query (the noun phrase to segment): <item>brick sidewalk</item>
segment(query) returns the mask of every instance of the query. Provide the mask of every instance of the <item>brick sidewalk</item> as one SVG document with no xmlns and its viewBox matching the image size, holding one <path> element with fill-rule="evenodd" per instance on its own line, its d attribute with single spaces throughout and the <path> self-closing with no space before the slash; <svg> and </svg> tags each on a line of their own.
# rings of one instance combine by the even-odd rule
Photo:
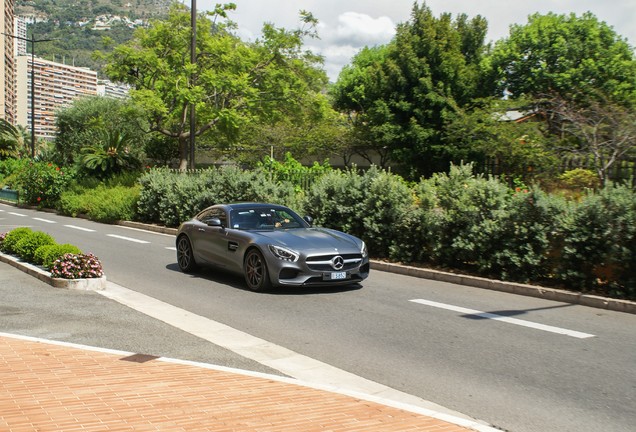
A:
<svg viewBox="0 0 636 432">
<path fill-rule="evenodd" d="M 138 355 L 127 356 L 0 336 L 0 430 L 13 432 L 34 431 L 267 431 L 439 431 L 449 432 L 470 430 L 441 420 L 344 395 L 264 378 L 157 360 L 153 357 Z"/>
</svg>

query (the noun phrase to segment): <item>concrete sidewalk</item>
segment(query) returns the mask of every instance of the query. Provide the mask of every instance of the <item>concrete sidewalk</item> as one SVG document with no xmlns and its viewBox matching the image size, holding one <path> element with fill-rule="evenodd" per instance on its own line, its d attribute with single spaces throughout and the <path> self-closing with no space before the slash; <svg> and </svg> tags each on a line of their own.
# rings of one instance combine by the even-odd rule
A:
<svg viewBox="0 0 636 432">
<path fill-rule="evenodd" d="M 283 376 L 263 365 L 240 356 L 95 293 L 55 288 L 5 263 L 0 263 L 0 431 L 140 431 L 144 430 L 197 431 L 460 431 L 472 430 L 490 431 L 494 429 L 476 421 L 425 408 L 326 386 L 314 385 Z"/>
</svg>

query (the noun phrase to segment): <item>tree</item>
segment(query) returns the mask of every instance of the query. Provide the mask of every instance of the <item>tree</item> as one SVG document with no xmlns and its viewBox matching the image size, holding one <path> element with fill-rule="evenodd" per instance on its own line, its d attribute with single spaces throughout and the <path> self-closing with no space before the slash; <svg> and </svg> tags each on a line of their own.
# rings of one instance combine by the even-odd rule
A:
<svg viewBox="0 0 636 432">
<path fill-rule="evenodd" d="M 58 111 L 56 117 L 57 134 L 55 141 L 55 153 L 54 158 L 58 164 L 67 166 L 79 162 L 78 158 L 84 147 L 102 143 L 104 130 L 113 132 L 117 131 L 130 137 L 132 142 L 128 151 L 140 160 L 143 156 L 144 146 L 149 137 L 143 130 L 143 121 L 140 110 L 129 101 L 97 96 L 92 96 L 75 100 L 73 104 Z"/>
<path fill-rule="evenodd" d="M 367 131 L 366 138 L 378 148 L 387 148 L 390 152 L 391 158 L 400 164 L 405 175 L 412 178 L 448 169 L 451 157 L 442 141 L 441 130 L 446 116 L 483 93 L 480 83 L 480 62 L 486 48 L 483 42 L 487 28 L 486 20 L 478 16 L 470 20 L 464 15 L 459 15 L 454 21 L 449 13 L 436 18 L 424 3 L 421 7 L 416 3 L 413 7 L 410 21 L 399 25 L 396 35 L 385 52 L 369 52 L 359 60 L 358 67 L 346 72 L 340 85 L 344 90 L 345 99 L 336 104 L 354 110 L 356 104 L 361 102 L 364 109 L 355 111 L 361 117 L 358 124 Z"/>
<path fill-rule="evenodd" d="M 101 138 L 100 142 L 82 148 L 82 157 L 81 162 L 83 167 L 96 177 L 107 178 L 115 174 L 128 170 L 134 170 L 139 168 L 141 164 L 140 160 L 130 151 L 134 138 L 124 132 L 104 129 L 101 134 Z"/>
<path fill-rule="evenodd" d="M 591 164 L 602 184 L 606 181 L 610 169 L 617 163 L 624 159 L 630 154 L 636 157 L 636 115 L 633 110 L 626 108 L 619 104 L 606 100 L 591 98 L 585 102 L 577 102 L 557 96 L 547 102 L 547 111 L 550 117 L 554 118 L 562 137 L 561 144 L 557 149 L 563 154 L 576 155 L 581 156 L 584 162 L 591 158 Z"/>
<path fill-rule="evenodd" d="M 28 144 L 30 141 L 30 135 L 23 126 L 15 126 L 4 119 L 0 119 L 0 159 L 17 158 L 25 154 L 31 154 L 28 148 Z"/>
<path fill-rule="evenodd" d="M 290 32 L 265 23 L 262 38 L 253 43 L 246 43 L 230 33 L 230 24 L 222 22 L 227 11 L 234 8 L 233 4 L 219 6 L 210 14 L 197 16 L 196 64 L 190 63 L 190 14 L 186 7 L 175 2 L 166 21 L 155 21 L 147 28 L 138 29 L 130 42 L 116 47 L 110 56 L 106 72 L 115 81 L 132 84 L 131 98 L 144 108 L 149 124 L 149 129 L 179 140 L 179 169 L 187 168 L 190 134 L 189 116 L 191 104 L 195 105 L 196 115 L 195 136 L 199 137 L 212 131 L 231 141 L 237 138 L 241 127 L 253 121 L 274 122 L 285 116 L 293 116 L 303 104 L 315 96 L 326 82 L 326 74 L 319 68 L 321 58 L 302 50 L 302 38 L 314 35 L 316 21 L 310 13 L 300 12 L 304 27 Z"/>
<path fill-rule="evenodd" d="M 503 100 L 494 98 L 478 99 L 472 104 L 456 111 L 448 117 L 444 127 L 444 140 L 454 160 L 472 161 L 480 164 L 489 160 L 495 163 L 498 170 L 492 174 L 503 174 L 509 177 L 518 177 L 525 178 L 553 167 L 555 154 L 548 150 L 542 115 L 531 101 L 521 100 Z M 521 113 L 525 119 L 521 122 L 509 118 L 510 113 Z"/>
<path fill-rule="evenodd" d="M 535 14 L 530 16 L 527 25 L 512 25 L 509 37 L 497 43 L 489 60 L 492 85 L 499 96 L 507 92 L 514 98 L 524 95 L 537 98 L 549 93 L 567 99 L 584 95 L 603 95 L 610 100 L 631 107 L 636 103 L 636 63 L 633 50 L 623 38 L 619 37 L 612 28 L 588 12 L 579 17 L 574 14 L 562 15 L 551 13 L 545 15 Z"/>
<path fill-rule="evenodd" d="M 387 126 L 381 117 L 378 122 L 372 120 L 377 117 L 376 104 L 377 99 L 381 97 L 379 91 L 382 86 L 380 69 L 387 59 L 388 46 L 364 47 L 352 60 L 351 64 L 344 67 L 339 76 L 337 81 L 330 90 L 330 95 L 335 109 L 342 113 L 346 120 L 346 129 L 343 135 L 347 137 L 347 146 L 345 154 L 358 154 L 371 163 L 374 154 L 380 157 L 380 167 L 385 168 L 390 162 L 390 153 L 388 143 L 381 138 L 387 138 L 387 134 L 382 132 Z"/>
</svg>

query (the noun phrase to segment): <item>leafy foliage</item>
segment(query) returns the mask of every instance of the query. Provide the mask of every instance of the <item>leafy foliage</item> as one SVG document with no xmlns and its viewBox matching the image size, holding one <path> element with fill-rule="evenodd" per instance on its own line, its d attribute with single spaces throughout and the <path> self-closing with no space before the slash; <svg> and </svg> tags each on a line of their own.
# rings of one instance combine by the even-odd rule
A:
<svg viewBox="0 0 636 432">
<path fill-rule="evenodd" d="M 106 185 L 100 185 L 94 188 L 82 188 L 72 191 L 66 191 L 61 195 L 58 207 L 61 213 L 73 216 L 74 217 L 81 214 L 86 215 L 92 220 L 109 223 L 121 220 L 135 220 L 137 212 L 137 202 L 139 198 L 139 186 L 130 187 L 124 186 L 116 186 L 110 187 Z"/>
<path fill-rule="evenodd" d="M 459 15 L 454 21 L 448 13 L 436 19 L 427 6 L 414 3 L 410 21 L 398 26 L 396 35 L 388 48 L 364 51 L 355 59 L 354 67 L 345 71 L 341 81 L 336 84 L 336 105 L 359 116 L 356 122 L 367 142 L 373 142 L 376 148 L 388 148 L 391 159 L 400 164 L 403 173 L 412 179 L 440 171 L 446 171 L 452 158 L 441 141 L 442 125 L 446 116 L 478 96 L 484 95 L 480 80 L 480 62 L 485 50 L 484 40 L 487 26 L 485 20 L 479 16 L 469 20 L 466 15 Z"/>
<path fill-rule="evenodd" d="M 462 161 L 470 161 L 479 165 L 491 160 L 496 162 L 497 174 L 510 177 L 517 176 L 530 180 L 538 173 L 549 173 L 553 171 L 556 164 L 557 153 L 549 148 L 541 119 L 535 113 L 536 108 L 532 102 L 523 100 L 509 101 L 493 99 L 477 99 L 471 104 L 454 112 L 446 117 L 444 126 L 443 139 L 449 153 L 453 155 L 453 160 Z M 518 123 L 507 118 L 509 112 L 526 112 L 529 118 L 525 121 Z"/>
<path fill-rule="evenodd" d="M 15 248 L 17 243 L 23 238 L 33 233 L 33 229 L 26 227 L 19 227 L 13 229 L 6 234 L 1 244 L 2 251 L 6 253 L 13 254 L 17 253 Z"/>
<path fill-rule="evenodd" d="M 56 118 L 56 124 L 58 131 L 55 142 L 56 160 L 63 165 L 72 165 L 80 161 L 84 147 L 101 147 L 108 146 L 110 140 L 118 137 L 126 137 L 126 144 L 130 158 L 142 159 L 145 142 L 150 138 L 143 130 L 144 126 L 140 110 L 129 102 L 107 97 L 93 96 L 76 100 L 73 104 L 58 111 Z"/>
<path fill-rule="evenodd" d="M 50 269 L 55 261 L 64 255 L 69 253 L 72 254 L 81 254 L 82 252 L 78 247 L 71 244 L 52 244 L 39 247 L 35 252 L 33 262 L 41 265 L 45 268 Z"/>
<path fill-rule="evenodd" d="M 22 126 L 15 126 L 4 119 L 0 118 L 0 160 L 11 158 L 17 158 L 27 153 L 27 140 L 29 135 Z"/>
<path fill-rule="evenodd" d="M 21 238 L 15 245 L 14 250 L 16 254 L 26 261 L 31 262 L 33 261 L 36 250 L 41 246 L 54 244 L 55 242 L 54 238 L 49 234 L 41 231 L 35 231 Z"/>
<path fill-rule="evenodd" d="M 597 193 L 588 192 L 587 196 L 569 213 L 563 215 L 561 239 L 563 245 L 559 278 L 571 287 L 584 291 L 595 289 L 630 298 L 636 298 L 636 277 L 633 270 L 636 266 L 636 202 L 634 189 L 621 185 L 609 184 Z"/>
<path fill-rule="evenodd" d="M 141 162 L 137 156 L 130 151 L 134 143 L 134 138 L 124 132 L 109 130 L 103 130 L 101 139 L 99 143 L 91 146 L 87 146 L 82 149 L 82 166 L 87 170 L 97 177 L 107 178 L 126 171 L 133 171 L 141 167 Z"/>
<path fill-rule="evenodd" d="M 244 201 L 262 201 L 289 204 L 293 203 L 295 195 L 293 186 L 289 183 L 272 181 L 266 171 L 244 171 L 238 168 L 229 166 L 220 168 L 211 168 L 190 173 L 182 173 L 164 169 L 152 169 L 140 178 L 141 189 L 138 204 L 138 211 L 140 220 L 158 222 L 170 226 L 177 226 L 208 206 L 218 203 Z"/>
<path fill-rule="evenodd" d="M 636 61 L 633 51 L 625 40 L 619 37 L 609 25 L 600 21 L 592 14 L 588 12 L 579 17 L 574 14 L 562 15 L 551 13 L 545 15 L 535 14 L 530 16 L 527 25 L 512 25 L 509 37 L 497 43 L 489 60 L 499 93 L 508 92 L 514 97 L 525 95 L 540 97 L 545 94 L 555 93 L 567 99 L 575 98 L 581 95 L 593 96 L 597 94 L 605 95 L 613 101 L 630 105 L 636 103 Z"/>
<path fill-rule="evenodd" d="M 314 217 L 317 225 L 345 231 L 363 238 L 376 257 L 385 257 L 394 241 L 395 232 L 394 225 L 411 200 L 411 193 L 407 184 L 400 178 L 376 167 L 362 173 L 355 169 L 330 171 L 315 181 L 305 196 L 303 208 Z"/>
<path fill-rule="evenodd" d="M 320 58 L 302 50 L 303 37 L 312 36 L 316 21 L 309 13 L 301 13 L 301 21 L 309 28 L 289 31 L 266 24 L 263 28 L 263 37 L 253 43 L 245 43 L 227 31 L 229 23 L 225 22 L 226 12 L 234 8 L 233 4 L 218 7 L 209 14 L 214 16 L 214 23 L 208 16 L 200 15 L 197 20 L 196 65 L 190 62 L 190 13 L 184 5 L 173 3 L 166 21 L 155 21 L 147 28 L 139 28 L 130 42 L 117 47 L 108 58 L 107 72 L 111 79 L 132 85 L 131 96 L 136 103 L 144 108 L 151 130 L 179 140 L 180 169 L 187 169 L 190 133 L 190 108 L 195 105 L 196 113 L 195 133 L 197 137 L 213 130 L 231 140 L 237 137 L 240 127 L 256 119 L 273 121 L 300 111 L 296 108 L 318 97 L 319 88 L 326 80 L 324 73 L 317 68 Z"/>
<path fill-rule="evenodd" d="M 29 161 L 29 162 L 22 170 L 17 173 L 15 181 L 21 200 L 28 204 L 42 207 L 55 208 L 61 194 L 72 179 L 72 175 L 67 173 L 59 167 L 51 163 Z"/>
</svg>

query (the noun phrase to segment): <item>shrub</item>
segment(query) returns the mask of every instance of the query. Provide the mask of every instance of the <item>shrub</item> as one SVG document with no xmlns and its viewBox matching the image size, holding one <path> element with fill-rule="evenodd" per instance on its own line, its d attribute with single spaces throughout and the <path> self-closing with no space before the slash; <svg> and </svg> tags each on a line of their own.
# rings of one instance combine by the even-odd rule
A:
<svg viewBox="0 0 636 432">
<path fill-rule="evenodd" d="M 47 233 L 40 231 L 36 231 L 24 236 L 15 244 L 14 249 L 17 255 L 18 255 L 27 262 L 34 262 L 34 255 L 37 249 L 42 246 L 55 244 L 55 241 L 53 237 Z"/>
<path fill-rule="evenodd" d="M 360 216 L 363 222 L 363 232 L 361 236 L 365 241 L 369 250 L 373 252 L 375 257 L 382 258 L 388 257 L 392 246 L 395 244 L 397 225 L 401 217 L 413 200 L 411 189 L 401 177 L 376 168 L 372 168 L 363 174 L 363 182 L 367 191 Z"/>
<path fill-rule="evenodd" d="M 2 251 L 11 254 L 16 254 L 15 246 L 22 238 L 29 235 L 33 232 L 31 228 L 25 227 L 20 227 L 12 230 L 7 233 L 2 244 Z"/>
<path fill-rule="evenodd" d="M 49 245 L 43 246 L 37 249 L 34 258 L 34 262 L 48 269 L 52 267 L 54 262 L 66 254 L 82 254 L 82 251 L 77 247 L 71 244 L 57 244 L 53 245 Z"/>
<path fill-rule="evenodd" d="M 544 280 L 550 277 L 554 265 L 551 261 L 551 249 L 554 245 L 554 234 L 558 229 L 560 216 L 565 212 L 566 201 L 556 196 L 550 196 L 535 188 L 531 188 L 528 192 L 518 192 L 510 197 L 505 208 L 495 214 L 492 221 L 484 221 L 480 226 L 484 231 L 484 236 L 490 238 L 488 242 L 482 241 L 477 262 L 477 270 L 482 274 L 508 280 L 513 280 L 526 282 Z"/>
<path fill-rule="evenodd" d="M 34 254 L 33 259 L 33 263 L 38 265 L 42 265 L 44 260 L 44 256 L 46 255 L 48 251 L 57 246 L 57 242 L 53 244 L 49 244 L 43 245 L 37 248 Z"/>
<path fill-rule="evenodd" d="M 577 168 L 564 172 L 559 178 L 565 187 L 576 190 L 588 188 L 595 189 L 599 187 L 600 183 L 598 175 L 592 171 L 587 169 Z"/>
<path fill-rule="evenodd" d="M 493 178 L 486 179 L 472 174 L 472 165 L 451 166 L 449 174 L 437 174 L 425 181 L 430 187 L 435 189 L 435 205 L 426 213 L 423 222 L 427 225 L 425 230 L 430 236 L 430 258 L 434 263 L 445 266 L 473 270 L 480 266 L 479 260 L 488 258 L 483 248 L 491 246 L 493 231 L 499 229 L 494 221 L 501 217 L 501 212 L 505 211 L 511 193 L 508 186 Z"/>
<path fill-rule="evenodd" d="M 56 205 L 62 192 L 71 180 L 71 176 L 67 174 L 60 168 L 50 163 L 30 161 L 16 176 L 16 186 L 20 194 L 20 198 L 28 204 L 43 207 L 55 208 Z"/>
<path fill-rule="evenodd" d="M 597 193 L 588 193 L 581 202 L 575 205 L 570 213 L 566 214 L 561 222 L 563 226 L 561 237 L 563 245 L 560 271 L 557 277 L 571 288 L 583 291 L 600 291 L 606 294 L 634 299 L 636 295 L 636 276 L 634 272 L 636 265 L 636 192 L 627 186 L 609 183 Z"/>
<path fill-rule="evenodd" d="M 234 167 L 222 167 L 203 170 L 192 173 L 188 172 L 183 173 L 164 169 L 151 169 L 139 179 L 141 187 L 139 195 L 138 206 L 138 216 L 142 221 L 162 223 L 168 226 L 177 226 L 208 206 L 223 202 L 254 201 L 270 201 L 285 204 L 289 203 L 294 196 L 293 186 L 288 183 L 276 183 L 269 180 L 265 173 L 261 171 L 247 171 Z"/>
<path fill-rule="evenodd" d="M 108 187 L 100 184 L 97 188 L 88 190 L 79 188 L 74 191 L 64 192 L 61 196 L 58 206 L 58 210 L 64 214 L 70 215 L 74 217 L 80 214 L 85 214 L 92 220 L 103 222 L 112 222 L 120 220 L 134 220 L 136 215 L 136 206 L 139 196 L 139 186 L 131 187 L 120 186 Z"/>
<path fill-rule="evenodd" d="M 95 278 L 99 278 L 103 276 L 103 271 L 102 266 L 98 258 L 91 254 L 77 254 L 67 253 L 55 261 L 50 269 L 52 277 L 66 279 Z"/>
<path fill-rule="evenodd" d="M 368 195 L 366 180 L 355 168 L 343 171 L 340 170 L 329 172 L 314 182 L 304 199 L 304 210 L 315 218 L 316 225 L 339 230 L 364 238 L 364 223 L 362 218 L 365 202 Z"/>
<path fill-rule="evenodd" d="M 30 159 L 12 159 L 0 160 L 0 187 L 8 186 L 13 189 L 15 187 L 17 175 L 21 170 L 25 169 L 30 162 Z"/>
</svg>

